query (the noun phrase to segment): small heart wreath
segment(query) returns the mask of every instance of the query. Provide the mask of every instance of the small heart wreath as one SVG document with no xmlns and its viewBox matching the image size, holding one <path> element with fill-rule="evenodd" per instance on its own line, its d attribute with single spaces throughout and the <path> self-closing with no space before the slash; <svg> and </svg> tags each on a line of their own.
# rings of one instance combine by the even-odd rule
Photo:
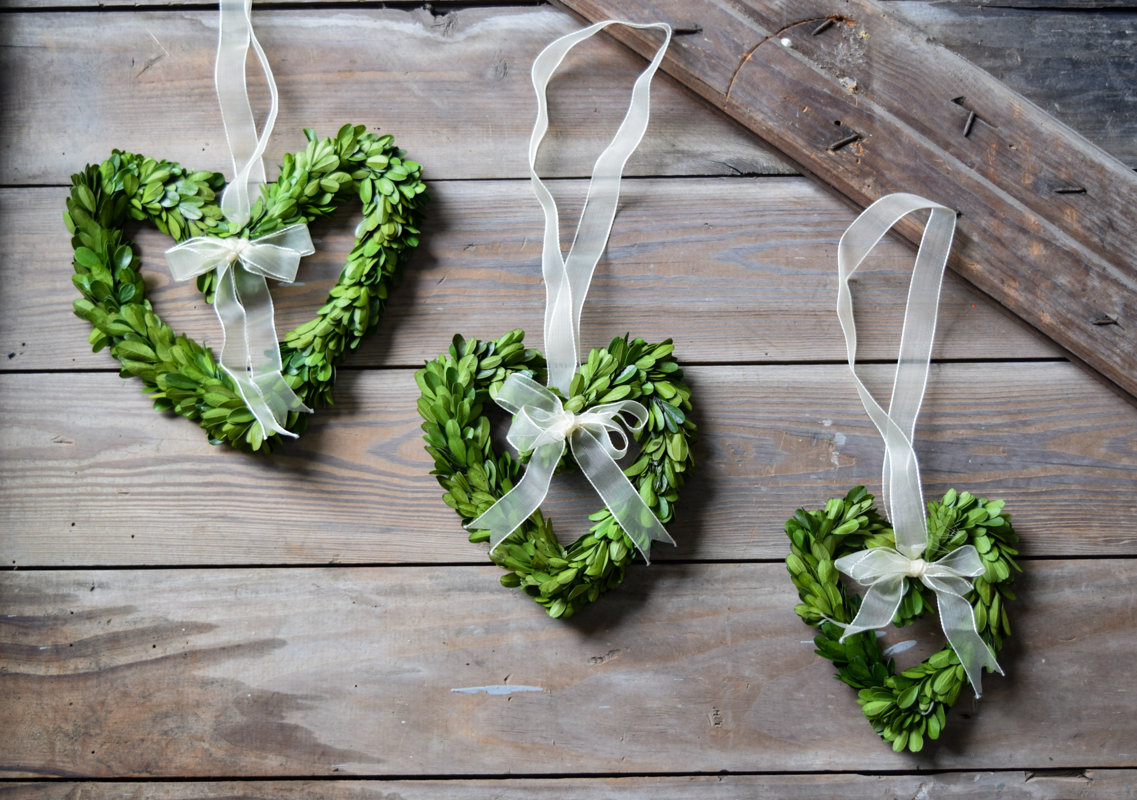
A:
<svg viewBox="0 0 1137 800">
<path fill-rule="evenodd" d="M 121 365 L 120 375 L 139 377 L 158 410 L 170 410 L 199 422 L 215 445 L 223 442 L 252 451 L 273 449 L 281 437 L 266 437 L 212 352 L 184 334 L 176 334 L 154 311 L 147 297 L 137 252 L 123 231 L 130 219 L 151 223 L 178 242 L 203 234 L 219 237 L 240 235 L 262 236 L 290 225 L 328 216 L 353 195 L 362 201 L 363 219 L 356 228 L 356 242 L 335 285 L 314 318 L 285 335 L 280 345 L 285 380 L 306 406 L 331 405 L 337 365 L 376 327 L 401 264 L 418 241 L 421 210 L 426 198 L 419 164 L 405 159 L 390 137 L 365 132 L 365 126 L 344 125 L 335 137 L 320 140 L 308 129 L 306 150 L 285 156 L 277 182 L 264 186 L 246 226 L 230 229 L 216 200 L 226 182 L 220 173 L 192 171 L 174 163 L 117 151 L 101 164 L 74 175 L 64 219 L 75 251 L 73 282 L 83 296 L 74 302 L 75 313 L 93 325 L 89 340 L 95 352 L 107 346 Z M 297 434 L 306 428 L 306 414 L 291 413 L 286 427 Z M 215 272 L 198 278 L 198 287 L 212 300 Z"/>
<path fill-rule="evenodd" d="M 516 330 L 489 342 L 455 336 L 448 352 L 427 364 L 414 375 L 422 394 L 418 401 L 427 452 L 435 459 L 433 473 L 444 490 L 443 500 L 467 523 L 478 517 L 509 491 L 519 478 L 529 453 L 518 459 L 494 447 L 486 409 L 508 376 L 519 371 L 538 381 L 545 381 L 545 360 L 537 351 L 525 348 L 522 330 Z M 649 413 L 648 423 L 634 436 L 641 449 L 631 465 L 623 470 L 653 513 L 665 524 L 673 518 L 679 490 L 692 460 L 690 446 L 695 437 L 690 394 L 669 340 L 656 344 L 626 337 L 613 339 L 606 349 L 593 349 L 573 379 L 564 408 L 577 414 L 599 404 L 631 399 L 643 403 Z M 591 529 L 565 549 L 555 537 L 552 524 L 537 511 L 489 555 L 492 561 L 510 572 L 500 579 L 505 587 L 520 587 L 554 618 L 567 618 L 622 582 L 636 547 L 606 508 L 590 515 Z M 471 542 L 488 541 L 489 531 L 476 531 L 469 536 Z M 560 469 L 576 468 L 569 454 L 561 460 Z"/>
<path fill-rule="evenodd" d="M 968 680 L 956 654 L 949 645 L 915 667 L 896 673 L 893 660 L 885 658 L 873 630 L 851 635 L 841 644 L 842 628 L 833 622 L 851 623 L 862 599 L 841 585 L 834 562 L 840 557 L 869 548 L 894 547 L 896 538 L 888 522 L 875 508 L 873 496 L 859 485 L 842 498 L 831 498 L 822 511 L 798 510 L 785 526 L 791 552 L 785 562 L 802 601 L 794 610 L 806 623 L 819 629 L 815 642 L 817 653 L 835 663 L 838 679 L 858 690 L 859 704 L 875 731 L 897 751 L 920 752 L 926 739 L 938 739 L 946 721 L 946 711 L 954 705 Z M 997 654 L 1011 630 L 1005 603 L 1015 598 L 1012 589 L 1018 538 L 1000 501 L 989 501 L 950 489 L 940 502 L 928 502 L 928 545 L 925 553 L 929 562 L 970 543 L 979 551 L 987 571 L 974 579 L 973 591 L 965 597 L 973 608 L 978 633 Z M 910 623 L 932 608 L 931 593 L 919 580 L 907 578 L 907 590 L 893 621 L 897 627 Z"/>
</svg>

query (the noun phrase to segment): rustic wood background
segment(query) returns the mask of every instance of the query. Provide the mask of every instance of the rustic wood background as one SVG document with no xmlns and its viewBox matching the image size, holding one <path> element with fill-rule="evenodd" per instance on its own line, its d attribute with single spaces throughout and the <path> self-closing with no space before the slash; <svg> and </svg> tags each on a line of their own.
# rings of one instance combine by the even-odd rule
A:
<svg viewBox="0 0 1137 800">
<path fill-rule="evenodd" d="M 620 214 L 583 315 L 589 344 L 624 334 L 675 338 L 699 402 L 699 466 L 672 531 L 680 546 L 630 570 L 627 585 L 571 622 L 552 622 L 527 598 L 497 586 L 497 574 L 442 502 L 419 437 L 412 370 L 444 349 L 452 333 L 491 337 L 519 325 L 539 337 L 543 298 L 538 266 L 541 217 L 525 177 L 525 147 L 535 110 L 527 70 L 539 49 L 580 22 L 544 3 L 284 2 L 259 7 L 254 22 L 276 72 L 283 103 L 269 162 L 302 145 L 301 127 L 329 134 L 346 121 L 382 128 L 425 165 L 433 199 L 425 236 L 382 326 L 340 373 L 335 406 L 313 417 L 307 435 L 266 459 L 209 446 L 195 424 L 158 414 L 106 354 L 89 352 L 86 323 L 71 315 L 70 252 L 60 217 L 70 173 L 120 147 L 216 170 L 228 166 L 212 84 L 216 9 L 179 0 L 2 0 L 0 70 L 7 113 L 0 117 L 0 211 L 6 256 L 0 263 L 0 636 L 0 798 L 614 798 L 1137 798 L 1137 500 L 1137 404 L 955 278 L 947 279 L 933 373 L 917 441 L 930 496 L 953 486 L 1006 500 L 1025 542 L 1016 634 L 981 703 L 962 699 L 942 740 L 918 756 L 895 754 L 876 737 L 792 610 L 796 595 L 783 567 L 785 518 L 857 483 L 877 485 L 882 447 L 849 382 L 834 306 L 836 239 L 856 213 L 669 79 L 656 80 L 651 129 L 629 167 Z M 1115 1 L 1026 2 L 890 0 L 888 8 L 995 75 L 1134 168 L 1137 164 L 1137 4 Z M 639 59 L 611 40 L 596 38 L 552 86 L 554 134 L 541 159 L 571 221 L 593 157 L 617 123 Z M 867 371 L 883 385 L 897 338 L 910 250 L 889 240 L 859 294 Z M 275 290 L 280 326 L 299 324 L 320 301 L 350 244 L 350 212 L 314 229 L 320 253 L 304 262 L 304 283 Z M 216 318 L 190 287 L 172 285 L 160 262 L 161 236 L 140 233 L 156 307 L 175 327 L 216 345 Z M 595 502 L 579 483 L 559 482 L 551 505 L 565 537 Z M 904 658 L 936 646 L 932 631 Z"/>
</svg>

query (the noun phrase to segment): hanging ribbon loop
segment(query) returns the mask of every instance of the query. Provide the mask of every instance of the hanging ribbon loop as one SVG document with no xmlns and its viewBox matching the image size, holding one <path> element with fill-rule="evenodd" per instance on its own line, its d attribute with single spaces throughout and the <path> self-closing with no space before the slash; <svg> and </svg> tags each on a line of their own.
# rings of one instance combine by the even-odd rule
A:
<svg viewBox="0 0 1137 800">
<path fill-rule="evenodd" d="M 491 551 L 533 514 L 547 496 L 553 473 L 564 453 L 566 440 L 579 467 L 646 561 L 651 541 L 674 542 L 615 461 L 627 453 L 627 431 L 638 432 L 648 420 L 648 412 L 639 402 L 627 401 L 597 406 L 578 414 L 565 411 L 554 389 L 566 397 L 580 363 L 580 314 L 594 270 L 606 246 L 617 209 L 623 167 L 647 130 L 650 111 L 650 85 L 670 42 L 671 28 L 665 23 L 632 24 L 611 20 L 599 22 L 555 40 L 536 57 L 531 74 L 539 108 L 528 150 L 531 183 L 545 218 L 541 267 L 546 287 L 544 339 L 549 389 L 520 374 L 511 374 L 494 400 L 514 415 L 508 441 L 521 453 L 533 451 L 526 470 L 518 484 L 481 516 L 466 525 L 469 530 L 490 530 Z M 557 204 L 536 170 L 536 157 L 549 123 L 546 89 L 554 72 L 572 48 L 612 24 L 663 31 L 664 41 L 651 61 L 635 81 L 628 110 L 612 140 L 596 160 L 576 235 L 567 257 L 562 255 Z"/>
<path fill-rule="evenodd" d="M 924 559 L 928 538 L 925 506 L 918 463 L 913 445 L 916 421 L 926 388 L 944 270 L 955 232 L 955 211 L 912 194 L 891 194 L 873 203 L 849 226 L 838 244 L 838 289 L 837 312 L 847 346 L 849 364 L 862 404 L 886 444 L 881 491 L 894 532 L 896 547 L 867 549 L 836 560 L 837 569 L 868 588 L 854 621 L 844 626 L 842 638 L 888 625 L 899 607 L 909 578 L 918 579 L 936 594 L 942 628 L 979 698 L 983 667 L 1002 673 L 990 647 L 979 637 L 973 609 L 964 597 L 972 588 L 971 579 L 986 572 L 982 559 L 973 545 L 964 545 L 932 563 Z M 857 338 L 849 280 L 884 235 L 902 218 L 921 209 L 930 212 L 913 268 L 902 331 L 900 349 L 888 410 L 881 407 L 856 372 Z"/>
<path fill-rule="evenodd" d="M 550 384 L 567 396 L 571 381 L 580 363 L 579 324 L 581 311 L 595 267 L 605 249 L 617 209 L 623 168 L 645 134 L 650 117 L 650 84 L 663 59 L 671 39 L 671 27 L 665 23 L 633 24 L 609 20 L 596 23 L 552 42 L 535 59 L 531 72 L 538 103 L 537 119 L 531 135 L 528 154 L 531 184 L 543 212 L 545 221 L 542 255 L 542 270 L 546 288 L 546 307 L 544 327 L 544 344 Z M 658 29 L 664 33 L 664 41 L 649 64 L 636 79 L 627 111 L 613 139 L 596 160 L 575 237 L 567 257 L 561 252 L 558 208 L 554 198 L 536 171 L 536 157 L 549 123 L 546 89 L 553 74 L 570 50 L 599 31 L 614 24 L 640 29 Z"/>
<path fill-rule="evenodd" d="M 227 220 L 238 229 L 249 221 L 253 197 L 260 185 L 266 182 L 263 155 L 275 124 L 278 108 L 278 92 L 269 62 L 255 34 L 251 19 L 252 0 L 221 0 L 218 48 L 214 71 L 215 87 L 222 115 L 223 125 L 232 160 L 234 177 L 222 195 L 220 206 Z M 254 51 L 265 77 L 270 96 L 270 106 L 263 130 L 258 137 L 247 87 L 246 61 L 250 45 Z"/>
<path fill-rule="evenodd" d="M 266 278 L 284 282 L 294 282 L 301 256 L 315 253 L 306 224 L 296 224 L 251 241 L 246 238 L 197 236 L 168 249 L 165 255 L 174 279 L 180 281 L 215 270 L 217 277 L 214 305 L 224 333 L 220 364 L 232 378 L 241 397 L 267 437 L 273 433 L 296 437 L 284 427 L 289 412 L 311 412 L 283 378 L 281 356 L 274 323 L 274 310 Z M 219 204 L 231 230 L 241 230 L 250 220 L 253 194 L 267 181 L 262 157 L 276 120 L 279 98 L 269 63 L 252 29 L 250 0 L 221 0 L 218 46 L 214 75 L 226 138 L 232 159 L 234 177 L 223 193 Z M 263 130 L 258 137 L 248 93 L 245 66 L 250 45 L 255 50 L 270 92 L 270 108 Z"/>
</svg>

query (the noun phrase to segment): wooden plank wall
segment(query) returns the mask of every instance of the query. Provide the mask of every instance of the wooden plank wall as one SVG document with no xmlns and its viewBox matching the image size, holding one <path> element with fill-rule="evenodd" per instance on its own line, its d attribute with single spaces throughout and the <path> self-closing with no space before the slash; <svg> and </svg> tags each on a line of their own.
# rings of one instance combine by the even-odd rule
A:
<svg viewBox="0 0 1137 800">
<path fill-rule="evenodd" d="M 583 329 L 591 345 L 628 331 L 652 340 L 673 335 L 699 402 L 698 468 L 672 531 L 680 546 L 632 569 L 626 586 L 569 623 L 549 621 L 532 602 L 497 585 L 497 573 L 440 501 L 419 436 L 412 370 L 444 348 L 453 332 L 488 337 L 520 325 L 539 337 L 543 295 L 539 274 L 540 215 L 525 178 L 524 148 L 534 114 L 527 68 L 540 47 L 579 23 L 542 3 L 374 4 L 273 3 L 254 17 L 281 87 L 283 105 L 269 160 L 301 145 L 304 125 L 329 133 L 348 120 L 388 130 L 425 166 L 433 198 L 426 235 L 379 331 L 342 369 L 334 408 L 320 410 L 304 437 L 265 459 L 210 447 L 194 424 L 156 414 L 105 353 L 89 353 L 86 324 L 71 315 L 70 254 L 60 218 L 69 173 L 119 147 L 222 170 L 226 158 L 211 82 L 216 13 L 195 3 L 148 0 L 110 9 L 95 0 L 6 0 L 0 12 L 0 72 L 10 112 L 0 119 L 0 217 L 7 256 L 0 264 L 0 559 L 0 776 L 0 798 L 525 798 L 1121 798 L 1137 796 L 1137 636 L 1130 625 L 1137 608 L 1137 406 L 951 276 L 947 282 L 932 379 L 916 442 L 930 495 L 954 486 L 1007 500 L 1023 538 L 1024 570 L 1004 679 L 991 679 L 982 702 L 960 701 L 942 742 L 918 756 L 892 754 L 863 721 L 852 693 L 811 650 L 784 567 L 783 519 L 855 484 L 879 482 L 880 441 L 855 399 L 834 314 L 836 239 L 855 214 L 665 77 L 655 85 L 651 129 L 632 162 L 611 244 L 586 304 Z M 1137 168 L 1137 5 L 1113 2 L 890 2 L 900 13 Z M 596 39 L 553 88 L 554 136 L 541 159 L 570 220 L 581 201 L 591 156 L 617 122 L 639 61 L 613 42 Z M 900 319 L 909 249 L 889 240 L 857 299 L 866 313 L 862 350 L 874 383 L 884 385 Z M 305 261 L 304 284 L 274 290 L 282 328 L 310 315 L 350 245 L 350 212 L 315 228 L 319 254 Z M 176 327 L 216 344 L 213 312 L 187 287 L 172 285 L 160 262 L 161 237 L 140 234 L 156 307 Z M 565 536 L 596 502 L 573 480 L 558 483 L 551 506 Z"/>
</svg>

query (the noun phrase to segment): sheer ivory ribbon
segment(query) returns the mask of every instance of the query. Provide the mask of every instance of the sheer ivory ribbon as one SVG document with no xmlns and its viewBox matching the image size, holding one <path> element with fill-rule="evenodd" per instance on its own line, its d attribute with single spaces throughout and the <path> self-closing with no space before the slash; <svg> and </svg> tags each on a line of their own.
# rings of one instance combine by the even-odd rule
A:
<svg viewBox="0 0 1137 800">
<path fill-rule="evenodd" d="M 616 212 L 623 166 L 643 137 L 649 121 L 650 85 L 670 42 L 671 28 L 665 23 L 635 24 L 607 20 L 552 41 L 535 59 L 531 74 L 538 101 L 538 112 L 528 151 L 531 182 L 545 218 L 541 269 L 547 290 L 544 337 L 549 389 L 516 372 L 506 380 L 494 401 L 515 415 L 507 439 L 521 452 L 534 451 L 520 483 L 466 528 L 491 531 L 491 550 L 524 522 L 546 497 L 553 472 L 564 451 L 566 438 L 576 461 L 617 521 L 647 561 L 651 541 L 674 542 L 614 460 L 626 454 L 628 441 L 622 425 L 635 433 L 645 424 L 649 414 L 642 404 L 632 401 L 597 406 L 576 415 L 566 411 L 554 390 L 566 397 L 580 361 L 579 326 L 581 309 L 596 265 L 605 248 Z M 567 257 L 562 256 L 559 238 L 559 220 L 556 202 L 535 169 L 537 151 L 548 127 L 547 84 L 571 48 L 611 24 L 663 31 L 665 41 L 634 84 L 628 110 L 612 141 L 596 160 L 575 238 Z M 620 446 L 612 444 L 611 435 L 619 436 Z"/>
<path fill-rule="evenodd" d="M 902 599 L 907 578 L 918 579 L 936 594 L 942 628 L 979 698 L 982 667 L 1003 673 L 991 650 L 978 634 L 973 610 L 964 597 L 972 588 L 971 578 L 984 574 L 985 566 L 974 546 L 966 545 L 931 563 L 922 558 L 927 545 L 926 513 L 917 460 L 913 445 L 915 423 L 926 387 L 944 269 L 954 234 L 956 212 L 912 194 L 891 194 L 873 203 L 853 222 L 841 238 L 838 249 L 839 278 L 837 312 L 847 345 L 848 360 L 862 403 L 886 444 L 882 483 L 884 502 L 895 533 L 896 548 L 872 548 L 837 559 L 835 567 L 869 589 L 854 620 L 846 626 L 841 638 L 889 625 Z M 857 341 L 849 279 L 887 231 L 907 214 L 924 209 L 931 210 L 913 268 L 901 338 L 900 352 L 888 412 L 879 405 L 857 375 L 855 362 Z"/>
<path fill-rule="evenodd" d="M 283 379 L 281 356 L 274 323 L 274 312 L 266 276 L 285 283 L 294 281 L 300 258 L 315 253 L 306 225 L 296 224 L 254 240 L 200 236 L 185 241 L 165 251 L 174 280 L 184 280 L 216 269 L 218 273 L 214 306 L 224 334 L 220 365 L 233 379 L 242 398 L 262 428 L 264 437 L 274 433 L 296 437 L 283 426 L 290 411 L 310 411 Z M 243 228 L 250 219 L 253 193 L 267 180 L 262 157 L 277 117 L 278 96 L 270 65 L 252 29 L 250 0 L 221 0 L 218 50 L 215 65 L 215 85 L 233 163 L 234 178 L 223 193 L 220 205 L 231 230 Z M 250 43 L 256 53 L 270 90 L 270 109 L 261 135 L 257 134 L 247 89 L 245 64 Z"/>
</svg>

